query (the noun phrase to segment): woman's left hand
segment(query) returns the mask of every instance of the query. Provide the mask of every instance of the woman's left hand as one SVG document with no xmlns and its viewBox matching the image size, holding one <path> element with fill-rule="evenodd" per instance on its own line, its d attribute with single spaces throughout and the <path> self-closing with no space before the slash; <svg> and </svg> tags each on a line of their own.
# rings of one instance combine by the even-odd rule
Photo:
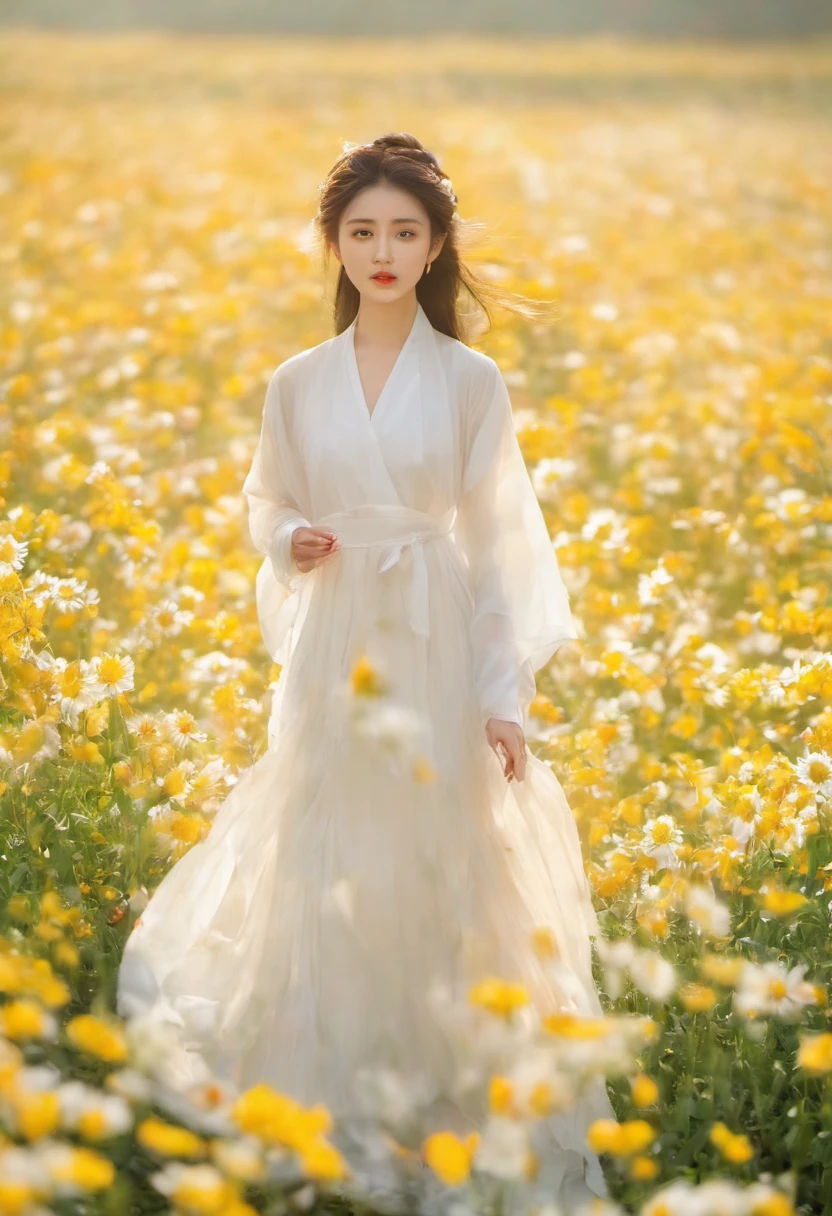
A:
<svg viewBox="0 0 832 1216">
<path fill-rule="evenodd" d="M 526 760 L 526 748 L 524 732 L 517 723 L 491 717 L 486 724 L 486 736 L 489 743 L 503 766 L 504 775 L 509 782 L 515 777 L 522 782 L 525 778 Z"/>
</svg>

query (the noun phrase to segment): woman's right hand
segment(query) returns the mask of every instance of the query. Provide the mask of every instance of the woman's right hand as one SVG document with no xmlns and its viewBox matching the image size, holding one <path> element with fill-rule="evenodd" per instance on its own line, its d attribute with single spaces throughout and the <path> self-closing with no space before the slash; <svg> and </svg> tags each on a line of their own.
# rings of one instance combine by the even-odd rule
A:
<svg viewBox="0 0 832 1216">
<path fill-rule="evenodd" d="M 293 560 L 301 572 L 306 573 L 332 555 L 340 548 L 340 539 L 336 533 L 326 530 L 313 527 L 300 526 L 292 531 L 291 538 L 291 548 Z"/>
</svg>

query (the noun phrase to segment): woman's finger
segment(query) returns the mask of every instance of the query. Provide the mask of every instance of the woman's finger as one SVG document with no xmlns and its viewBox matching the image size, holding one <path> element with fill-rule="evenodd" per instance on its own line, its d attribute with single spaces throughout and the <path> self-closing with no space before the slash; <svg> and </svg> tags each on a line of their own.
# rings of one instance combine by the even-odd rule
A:
<svg viewBox="0 0 832 1216">
<path fill-rule="evenodd" d="M 525 745 L 521 746 L 513 742 L 510 754 L 510 767 L 509 780 L 516 780 L 523 781 L 525 774 Z"/>
</svg>

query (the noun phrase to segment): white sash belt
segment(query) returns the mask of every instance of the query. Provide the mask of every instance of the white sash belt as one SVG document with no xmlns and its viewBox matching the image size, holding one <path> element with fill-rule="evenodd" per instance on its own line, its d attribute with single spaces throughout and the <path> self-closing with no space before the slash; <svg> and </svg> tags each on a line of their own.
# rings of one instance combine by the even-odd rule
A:
<svg viewBox="0 0 832 1216">
<path fill-rule="evenodd" d="M 382 573 L 398 563 L 404 550 L 409 549 L 413 567 L 407 606 L 409 623 L 415 632 L 425 637 L 429 636 L 429 596 L 427 567 L 422 542 L 450 534 L 456 518 L 457 508 L 453 506 L 440 516 L 395 504 L 363 504 L 358 507 L 332 513 L 313 521 L 312 526 L 333 531 L 339 535 L 342 548 L 376 546 L 380 548 L 378 571 Z"/>
</svg>

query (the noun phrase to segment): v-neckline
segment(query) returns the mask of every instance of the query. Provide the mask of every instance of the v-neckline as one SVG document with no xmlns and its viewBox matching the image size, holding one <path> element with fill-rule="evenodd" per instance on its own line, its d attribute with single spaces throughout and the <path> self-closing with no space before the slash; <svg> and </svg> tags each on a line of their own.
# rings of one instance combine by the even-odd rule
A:
<svg viewBox="0 0 832 1216">
<path fill-rule="evenodd" d="M 400 350 L 377 399 L 372 411 L 368 407 L 359 371 L 354 341 L 357 317 L 353 319 L 346 332 L 346 344 L 348 365 L 358 403 L 362 408 L 367 421 L 371 426 L 375 424 L 379 410 L 388 397 L 391 386 L 402 364 L 405 355 L 412 342 L 423 311 L 417 300 L 417 310 L 410 330 Z"/>
</svg>

